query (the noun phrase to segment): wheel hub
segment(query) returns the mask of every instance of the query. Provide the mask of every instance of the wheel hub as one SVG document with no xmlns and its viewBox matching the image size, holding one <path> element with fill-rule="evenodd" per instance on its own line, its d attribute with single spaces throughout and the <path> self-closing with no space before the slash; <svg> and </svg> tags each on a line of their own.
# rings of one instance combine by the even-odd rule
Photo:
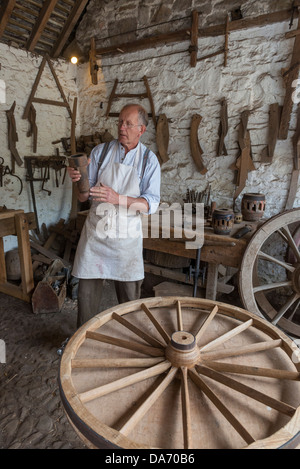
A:
<svg viewBox="0 0 300 469">
<path fill-rule="evenodd" d="M 173 366 L 181 367 L 182 366 L 189 368 L 193 367 L 199 360 L 200 352 L 199 348 L 196 343 L 194 335 L 188 332 L 184 331 L 177 331 L 172 334 L 170 342 L 166 349 L 166 358 L 171 362 Z"/>
</svg>

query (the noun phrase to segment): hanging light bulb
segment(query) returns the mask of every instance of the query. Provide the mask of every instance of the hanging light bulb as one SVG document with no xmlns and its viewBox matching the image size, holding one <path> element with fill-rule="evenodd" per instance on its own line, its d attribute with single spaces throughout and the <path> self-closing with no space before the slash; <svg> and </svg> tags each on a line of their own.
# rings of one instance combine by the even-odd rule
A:
<svg viewBox="0 0 300 469">
<path fill-rule="evenodd" d="M 70 60 L 71 60 L 71 63 L 76 64 L 77 64 L 78 60 L 79 59 L 75 56 L 72 56 Z"/>
</svg>

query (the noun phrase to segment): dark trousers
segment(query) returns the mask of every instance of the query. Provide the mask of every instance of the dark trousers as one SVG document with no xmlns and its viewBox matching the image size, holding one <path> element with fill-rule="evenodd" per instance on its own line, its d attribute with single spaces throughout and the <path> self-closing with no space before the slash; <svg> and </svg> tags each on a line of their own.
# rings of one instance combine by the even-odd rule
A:
<svg viewBox="0 0 300 469">
<path fill-rule="evenodd" d="M 78 290 L 78 308 L 77 327 L 79 327 L 100 312 L 100 305 L 103 293 L 104 283 L 104 279 L 79 279 Z M 140 298 L 141 291 L 141 287 L 143 280 L 138 281 L 130 281 L 128 282 L 114 281 L 117 297 L 120 304 Z"/>
</svg>

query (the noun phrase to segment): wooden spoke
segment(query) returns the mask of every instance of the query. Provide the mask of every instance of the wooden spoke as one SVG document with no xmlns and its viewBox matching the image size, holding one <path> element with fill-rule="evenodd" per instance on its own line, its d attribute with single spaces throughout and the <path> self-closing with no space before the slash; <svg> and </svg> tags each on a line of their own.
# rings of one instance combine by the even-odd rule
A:
<svg viewBox="0 0 300 469">
<path fill-rule="evenodd" d="M 175 377 L 178 370 L 176 367 L 172 367 L 164 379 L 151 394 L 143 403 L 131 417 L 127 421 L 119 431 L 127 436 L 132 430 L 135 426 L 142 418 L 161 395 L 168 385 L 172 382 Z"/>
<path fill-rule="evenodd" d="M 283 267 L 287 270 L 291 272 L 294 272 L 295 268 L 290 264 L 286 262 L 281 261 L 273 256 L 269 255 L 268 254 L 261 251 L 259 251 L 258 255 L 260 259 L 275 263 Z"/>
<path fill-rule="evenodd" d="M 272 324 L 276 325 L 278 322 L 291 306 L 299 299 L 300 295 L 296 292 L 295 294 L 291 296 L 288 300 L 280 309 L 276 316 L 273 318 L 272 323 Z"/>
<path fill-rule="evenodd" d="M 290 280 L 286 281 L 280 282 L 275 283 L 265 284 L 253 287 L 253 290 L 254 294 L 255 294 L 262 291 L 275 290 L 282 287 L 288 287 L 292 286 L 292 281 L 288 281 Z"/>
<path fill-rule="evenodd" d="M 170 337 L 163 327 L 161 325 L 154 317 L 151 312 L 148 308 L 143 302 L 141 305 L 141 307 L 158 331 L 162 337 L 163 337 L 167 344 L 170 342 Z"/>
<path fill-rule="evenodd" d="M 256 367 L 229 363 L 217 362 L 210 361 L 205 363 L 208 367 L 220 372 L 224 372 L 249 375 L 258 376 L 280 379 L 293 380 L 300 380 L 300 373 L 298 372 L 269 368 Z"/>
<path fill-rule="evenodd" d="M 297 262 L 300 262 L 300 255 L 299 250 L 291 233 L 288 226 L 286 226 L 282 228 L 283 233 L 285 234 L 288 240 L 288 243 L 294 254 L 297 260 Z"/>
<path fill-rule="evenodd" d="M 86 338 L 106 343 L 127 349 L 142 353 L 147 355 L 156 356 L 163 356 L 164 352 L 160 349 L 148 346 L 143 345 L 138 343 L 117 338 L 105 335 L 97 332 L 87 331 Z"/>
<path fill-rule="evenodd" d="M 95 358 L 91 359 L 84 358 L 78 359 L 72 359 L 71 364 L 72 368 L 124 368 L 135 367 L 139 368 L 148 367 L 164 361 L 164 357 L 158 358 L 160 357 L 156 358 L 104 358 L 100 359 Z"/>
<path fill-rule="evenodd" d="M 199 343 L 200 338 L 201 338 L 207 329 L 213 319 L 218 311 L 218 307 L 216 304 L 209 315 L 201 326 L 196 335 L 195 336 L 196 342 Z"/>
<path fill-rule="evenodd" d="M 298 241 L 297 233 L 299 233 L 300 223 L 300 208 L 287 210 L 271 218 L 263 223 L 255 232 L 248 243 L 242 259 L 239 272 L 239 293 L 245 309 L 267 319 L 270 323 L 278 325 L 281 329 L 294 337 L 300 337 L 299 314 L 292 315 L 285 314 L 286 307 L 281 308 L 280 304 L 276 299 L 276 290 L 282 288 L 278 293 L 285 303 L 289 306 L 290 298 L 290 294 L 294 294 L 300 291 L 300 280 L 299 273 L 300 255 L 298 247 Z M 261 264 L 258 260 L 263 260 L 271 262 L 280 266 L 285 269 L 286 278 L 282 279 L 282 271 L 279 269 L 274 269 L 271 281 L 260 285 L 260 272 Z M 282 252 L 282 259 L 278 260 L 273 255 L 269 253 L 269 246 L 272 246 L 272 251 L 276 251 L 276 243 L 278 243 L 278 252 Z M 294 235 L 291 229 L 293 225 Z"/>
<path fill-rule="evenodd" d="M 177 301 L 176 305 L 177 309 L 177 318 L 178 330 L 181 331 L 183 330 L 182 313 L 181 309 L 181 305 L 180 301 Z"/>
<path fill-rule="evenodd" d="M 237 346 L 212 352 L 207 352 L 201 353 L 200 362 L 203 361 L 214 360 L 247 354 L 249 354 L 266 351 L 275 348 L 279 347 L 283 344 L 281 339 L 276 339 L 278 340 L 273 340 L 262 342 L 252 344 L 241 347 Z"/>
<path fill-rule="evenodd" d="M 183 428 L 184 442 L 184 449 L 192 449 L 192 436 L 191 423 L 190 400 L 188 387 L 187 372 L 187 367 L 181 367 L 182 379 L 181 383 L 182 403 Z"/>
<path fill-rule="evenodd" d="M 233 329 L 224 334 L 200 348 L 201 352 L 209 350 L 221 344 L 239 334 L 249 328 L 253 323 L 253 322 L 252 318 Z"/>
<path fill-rule="evenodd" d="M 115 313 L 112 314 L 113 319 L 114 319 L 128 329 L 143 339 L 152 346 L 160 348 L 164 348 L 164 345 L 153 337 L 143 331 L 131 323 L 121 316 Z"/>
<path fill-rule="evenodd" d="M 285 403 L 254 389 L 231 378 L 209 368 L 205 366 L 201 365 L 197 365 L 197 371 L 204 375 L 225 385 L 262 403 L 278 411 L 279 412 L 289 416 L 293 416 L 296 410 L 295 408 Z"/>
<path fill-rule="evenodd" d="M 300 299 L 299 299 L 293 310 L 287 317 L 289 320 L 292 320 L 299 307 L 300 301 Z"/>
<path fill-rule="evenodd" d="M 244 440 L 249 444 L 255 441 L 253 437 L 249 433 L 228 408 L 224 405 L 213 391 L 204 382 L 195 370 L 196 369 L 192 369 L 188 371 L 190 377 L 193 381 L 207 396 L 224 416 L 227 420 L 235 429 Z"/>
<path fill-rule="evenodd" d="M 121 389 L 125 387 L 130 386 L 151 377 L 156 376 L 164 372 L 171 367 L 170 362 L 165 361 L 145 370 L 136 373 L 117 380 L 90 390 L 79 394 L 79 398 L 80 398 L 82 402 L 88 402 L 97 398 Z"/>
</svg>

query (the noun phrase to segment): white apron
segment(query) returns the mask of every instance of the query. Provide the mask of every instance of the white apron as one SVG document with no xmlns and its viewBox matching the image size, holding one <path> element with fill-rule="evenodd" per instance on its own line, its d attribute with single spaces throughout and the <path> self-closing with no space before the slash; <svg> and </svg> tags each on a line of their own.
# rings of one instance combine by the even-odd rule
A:
<svg viewBox="0 0 300 469">
<path fill-rule="evenodd" d="M 142 226 L 140 215 L 136 215 L 135 211 L 131 213 L 127 208 L 105 203 L 93 202 L 83 228 L 76 252 L 72 273 L 74 277 L 85 279 L 99 278 L 123 281 L 136 281 L 144 278 L 143 248 Z M 98 178 L 96 186 L 102 183 L 110 187 L 119 194 L 134 197 L 140 197 L 139 179 L 137 167 L 141 152 L 139 145 L 133 166 L 114 162 L 118 145 L 117 141 L 107 165 Z"/>
</svg>

